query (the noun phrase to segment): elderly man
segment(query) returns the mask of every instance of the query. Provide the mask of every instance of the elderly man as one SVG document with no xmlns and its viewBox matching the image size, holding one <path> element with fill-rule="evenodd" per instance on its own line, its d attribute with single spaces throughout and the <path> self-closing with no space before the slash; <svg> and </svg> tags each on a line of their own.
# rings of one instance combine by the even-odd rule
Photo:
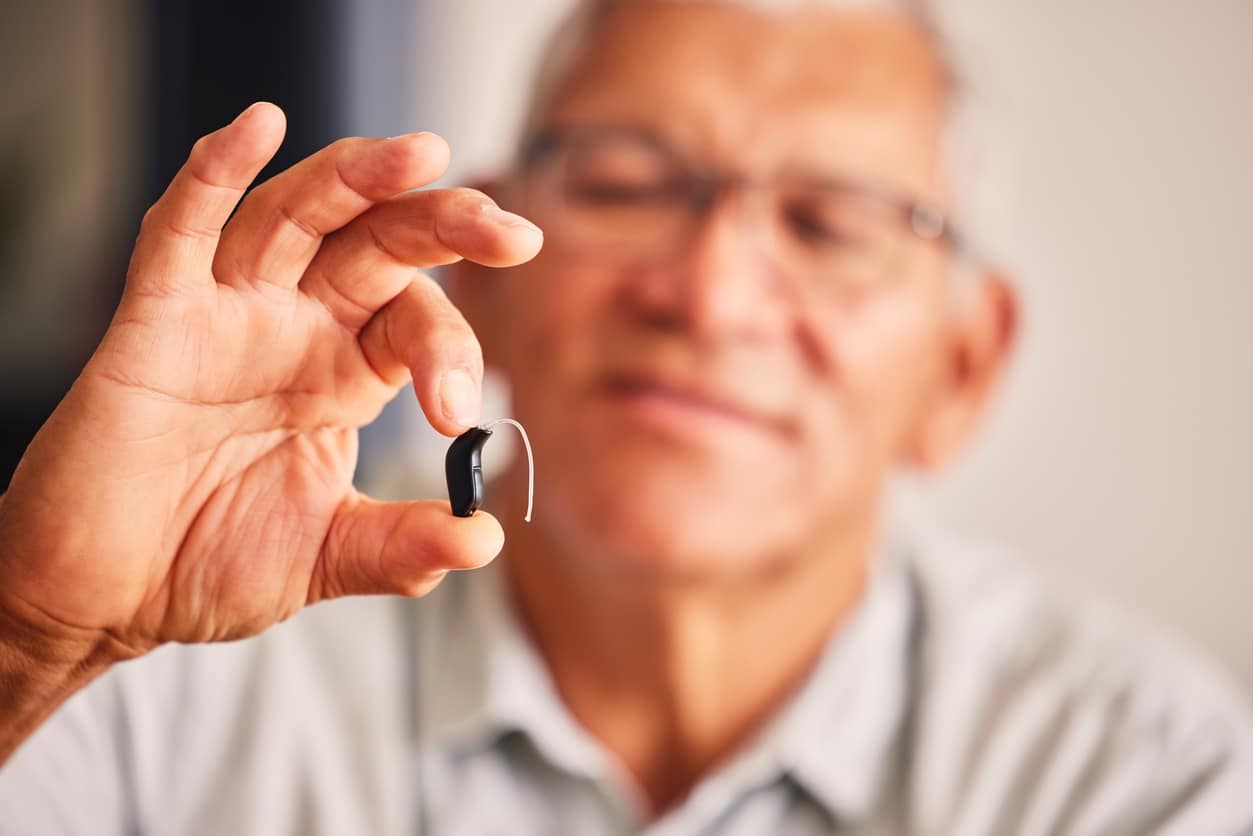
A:
<svg viewBox="0 0 1253 836">
<path fill-rule="evenodd" d="M 27 453 L 0 507 L 0 832 L 262 834 L 551 833 L 1238 834 L 1253 830 L 1253 735 L 1244 708 L 1201 663 L 1043 595 L 1028 573 L 991 554 L 888 535 L 880 508 L 893 469 L 941 465 L 969 434 L 997 379 L 1015 328 L 1013 293 L 964 246 L 946 136 L 957 90 L 936 35 L 911 13 L 830 3 L 772 11 L 760 3 L 626 1 L 585 3 L 550 52 L 517 167 L 487 190 L 547 232 L 471 190 L 408 191 L 439 176 L 449 151 L 431 134 L 336 143 L 239 199 L 282 138 L 282 113 L 260 104 L 202 142 L 143 224 L 119 312 L 89 365 Z M 376 503 L 352 488 L 357 432 L 409 378 L 431 424 L 450 436 L 478 423 L 483 356 L 506 375 L 536 451 L 538 511 L 528 527 L 517 512 L 454 518 L 445 502 Z M 311 603 L 372 592 L 418 597 L 329 603 L 267 631 Z M 453 300 L 413 268 L 449 264 Z M 526 472 L 515 468 L 490 496 L 515 502 Z"/>
</svg>

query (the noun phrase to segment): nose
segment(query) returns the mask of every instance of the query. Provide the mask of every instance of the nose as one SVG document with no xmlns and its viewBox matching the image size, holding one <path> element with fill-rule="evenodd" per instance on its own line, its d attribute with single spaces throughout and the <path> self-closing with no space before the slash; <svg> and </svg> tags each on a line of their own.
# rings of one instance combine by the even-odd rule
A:
<svg viewBox="0 0 1253 836">
<path fill-rule="evenodd" d="M 744 189 L 725 189 L 712 201 L 705 212 L 694 221 L 670 259 L 654 264 L 636 286 L 646 309 L 686 329 L 695 337 L 709 341 L 766 339 L 779 333 L 789 320 L 788 302 L 778 269 L 769 256 L 765 215 L 754 204 L 752 191 Z"/>
</svg>

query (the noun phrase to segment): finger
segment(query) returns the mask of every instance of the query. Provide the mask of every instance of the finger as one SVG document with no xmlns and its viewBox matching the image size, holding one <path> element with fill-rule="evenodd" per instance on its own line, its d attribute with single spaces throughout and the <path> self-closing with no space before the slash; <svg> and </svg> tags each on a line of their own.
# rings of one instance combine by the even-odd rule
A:
<svg viewBox="0 0 1253 836">
<path fill-rule="evenodd" d="M 212 287 L 211 267 L 222 229 L 247 188 L 278 149 L 285 131 L 285 115 L 273 104 L 258 102 L 241 113 L 231 124 L 201 138 L 194 145 L 188 159 L 159 200 L 145 213 L 128 280 L 130 286 L 149 292 Z"/>
<path fill-rule="evenodd" d="M 449 161 L 448 145 L 435 134 L 419 133 L 385 139 L 351 138 L 337 141 L 254 189 L 225 230 L 213 266 L 218 280 L 233 285 L 294 287 L 319 248 L 322 237 L 342 227 L 376 203 L 432 181 L 443 173 Z"/>
<path fill-rule="evenodd" d="M 413 280 L 414 269 L 434 267 L 464 258 L 490 266 L 510 266 L 533 258 L 542 244 L 542 232 L 527 220 L 499 209 L 489 197 L 471 189 L 443 189 L 409 193 L 376 206 L 325 241 L 300 283 L 301 290 L 320 300 L 343 326 L 357 330 Z"/>
<path fill-rule="evenodd" d="M 431 591 L 447 571 L 479 567 L 491 561 L 503 547 L 504 533 L 496 519 L 483 511 L 466 518 L 453 516 L 447 502 L 430 500 L 414 502 L 381 502 L 357 495 L 340 508 L 333 520 L 311 582 L 309 602 L 356 594 L 397 594 L 416 597 Z"/>
<path fill-rule="evenodd" d="M 425 275 L 411 273 L 412 281 L 365 326 L 359 338 L 363 353 L 374 370 L 387 384 L 398 385 L 411 378 L 419 402 L 429 422 L 439 432 L 453 437 L 480 421 L 483 365 L 481 348 L 471 328 L 437 283 Z"/>
</svg>

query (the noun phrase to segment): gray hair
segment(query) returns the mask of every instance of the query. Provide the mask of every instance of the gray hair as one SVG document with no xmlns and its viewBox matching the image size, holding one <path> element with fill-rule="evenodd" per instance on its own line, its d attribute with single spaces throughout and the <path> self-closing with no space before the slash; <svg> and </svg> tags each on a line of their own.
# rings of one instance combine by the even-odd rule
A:
<svg viewBox="0 0 1253 836">
<path fill-rule="evenodd" d="M 929 38 L 944 73 L 948 94 L 948 115 L 943 154 L 953 186 L 955 209 L 952 214 L 976 260 L 986 255 L 990 244 L 981 233 L 985 220 L 994 216 L 987 204 L 992 202 L 988 186 L 990 146 L 987 141 L 988 112 L 963 61 L 970 54 L 958 33 L 928 0 L 703 0 L 745 7 L 766 13 L 784 13 L 805 8 L 841 10 L 880 10 L 904 15 L 920 26 Z M 551 34 L 535 72 L 531 98 L 524 115 L 521 140 L 526 143 L 542 126 L 541 121 L 594 29 L 612 7 L 631 0 L 579 0 Z M 688 0 L 668 0 L 668 2 L 692 2 Z"/>
</svg>

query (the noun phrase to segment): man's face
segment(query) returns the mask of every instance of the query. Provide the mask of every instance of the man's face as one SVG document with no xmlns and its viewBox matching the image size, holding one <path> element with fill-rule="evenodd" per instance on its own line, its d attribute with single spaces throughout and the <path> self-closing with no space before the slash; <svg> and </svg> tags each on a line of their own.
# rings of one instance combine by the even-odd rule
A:
<svg viewBox="0 0 1253 836">
<path fill-rule="evenodd" d="M 789 555 L 819 551 L 843 530 L 873 521 L 885 477 L 910 451 L 949 370 L 949 255 L 943 244 L 913 235 L 907 217 L 874 216 L 876 240 L 895 242 L 875 281 L 860 286 L 797 264 L 773 227 L 804 223 L 796 218 L 778 220 L 770 189 L 724 188 L 670 246 L 599 247 L 569 219 L 570 206 L 548 199 L 540 170 L 522 175 L 511 205 L 546 229 L 546 245 L 535 261 L 486 282 L 469 308 L 490 362 L 512 383 L 515 412 L 530 430 L 537 458 L 537 521 L 634 569 L 692 574 L 759 570 Z M 940 161 L 945 89 L 940 69 L 924 35 L 902 17 L 820 11 L 771 16 L 724 4 L 637 2 L 614 10 L 545 113 L 544 123 L 562 136 L 640 135 L 691 167 L 757 182 L 854 182 L 943 208 L 949 197 Z M 637 166 L 629 157 L 585 165 Z"/>
</svg>

